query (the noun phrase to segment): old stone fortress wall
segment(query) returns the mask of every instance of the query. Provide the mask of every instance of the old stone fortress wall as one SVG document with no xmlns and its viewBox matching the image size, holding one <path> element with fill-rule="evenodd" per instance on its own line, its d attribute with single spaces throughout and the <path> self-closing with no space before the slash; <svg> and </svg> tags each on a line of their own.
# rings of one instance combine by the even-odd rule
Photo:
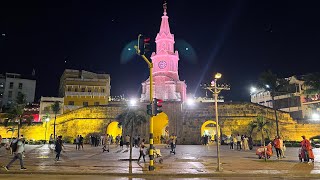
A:
<svg viewBox="0 0 320 180">
<path fill-rule="evenodd" d="M 178 144 L 200 144 L 201 131 L 206 124 L 213 124 L 215 117 L 213 103 L 200 103 L 193 107 L 184 106 L 180 103 L 176 102 L 168 102 L 163 105 L 164 113 L 154 119 L 155 131 L 154 137 L 160 136 L 165 128 L 168 129 L 170 134 L 175 133 L 178 137 Z M 94 133 L 104 134 L 114 130 L 107 127 L 116 121 L 116 116 L 122 112 L 126 106 L 125 104 L 115 105 L 112 104 L 104 106 L 94 106 L 84 107 L 64 114 L 57 117 L 56 124 L 56 130 L 58 135 L 63 135 L 65 140 L 72 141 L 74 137 L 80 134 L 86 137 Z M 269 121 L 275 123 L 274 113 L 272 109 L 251 103 L 222 103 L 218 106 L 221 131 L 222 134 L 228 136 L 239 133 L 248 135 L 248 124 L 252 121 L 256 119 L 258 115 L 262 115 Z M 302 134 L 309 138 L 319 134 L 320 124 L 299 124 L 287 113 L 279 111 L 278 112 L 280 134 L 284 140 L 300 141 Z M 45 123 L 41 124 L 22 127 L 21 132 L 27 139 L 43 140 L 45 135 Z M 144 138 L 148 139 L 149 127 L 148 123 L 141 126 L 138 130 L 140 135 Z M 7 128 L 1 126 L 0 133 L 4 138 L 11 138 L 11 132 L 7 132 Z M 53 132 L 53 120 L 48 122 L 47 139 Z M 276 131 L 274 127 L 270 132 L 269 136 L 272 138 L 276 135 Z M 259 134 L 255 133 L 252 137 L 256 140 L 261 140 Z M 159 143 L 159 138 L 155 138 L 155 143 Z M 140 104 L 141 108 L 145 108 L 145 104 Z M 16 131 L 12 136 L 17 136 Z M 113 135 L 115 137 L 119 132 Z"/>
</svg>

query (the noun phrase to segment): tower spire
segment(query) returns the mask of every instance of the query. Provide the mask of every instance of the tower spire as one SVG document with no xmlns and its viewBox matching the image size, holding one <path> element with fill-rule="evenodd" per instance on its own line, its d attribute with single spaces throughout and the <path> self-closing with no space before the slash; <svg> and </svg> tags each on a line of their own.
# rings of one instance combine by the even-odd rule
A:
<svg viewBox="0 0 320 180">
<path fill-rule="evenodd" d="M 167 2 L 168 1 L 164 0 L 163 9 L 164 9 L 164 13 L 163 13 L 165 17 L 167 14 Z"/>
</svg>

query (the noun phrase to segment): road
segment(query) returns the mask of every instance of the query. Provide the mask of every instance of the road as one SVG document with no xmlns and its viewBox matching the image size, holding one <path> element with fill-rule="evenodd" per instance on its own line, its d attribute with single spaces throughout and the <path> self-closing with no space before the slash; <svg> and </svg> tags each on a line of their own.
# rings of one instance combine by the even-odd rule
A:
<svg viewBox="0 0 320 180">
<path fill-rule="evenodd" d="M 38 146 L 32 146 L 26 145 L 26 152 L 25 165 L 29 170 L 20 172 L 18 160 L 8 173 L 1 169 L 0 172 L 5 173 L 17 174 L 21 173 L 28 174 L 32 173 L 41 176 L 49 175 L 105 175 L 101 178 L 105 178 L 114 176 L 121 179 L 129 175 L 140 178 L 160 178 L 164 177 L 169 178 L 186 178 L 190 177 L 205 178 L 212 176 L 219 179 L 220 177 L 241 178 L 249 176 L 254 178 L 267 176 L 270 179 L 284 176 L 297 177 L 308 176 L 313 177 L 320 176 L 320 164 L 318 160 L 320 156 L 320 148 L 314 149 L 316 159 L 314 164 L 299 163 L 298 158 L 298 148 L 287 148 L 286 154 L 286 158 L 277 161 L 274 155 L 266 162 L 257 158 L 254 151 L 244 151 L 230 150 L 228 146 L 221 146 L 221 159 L 223 170 L 222 174 L 215 171 L 217 166 L 216 153 L 216 147 L 213 145 L 209 146 L 193 145 L 178 145 L 175 155 L 169 153 L 169 149 L 165 148 L 165 145 L 156 145 L 161 151 L 164 162 L 161 164 L 156 161 L 156 169 L 153 173 L 148 171 L 148 163 L 138 163 L 135 161 L 131 164 L 123 159 L 128 159 L 129 153 L 127 149 L 121 150 L 115 146 L 111 146 L 111 151 L 102 153 L 102 147 L 93 147 L 86 145 L 83 150 L 75 150 L 75 145 L 66 145 L 66 149 L 62 154 L 61 162 L 54 162 L 54 152 L 50 149 L 48 145 Z M 1 159 L 0 164 L 3 165 L 10 161 L 11 156 L 7 154 L 3 148 L 0 148 Z M 133 148 L 133 156 L 135 160 L 139 154 L 138 148 Z M 66 178 L 73 178 L 73 176 L 66 176 Z M 49 177 L 44 179 L 50 179 L 51 176 L 47 176 Z M 95 177 L 100 179 L 100 176 Z"/>
</svg>

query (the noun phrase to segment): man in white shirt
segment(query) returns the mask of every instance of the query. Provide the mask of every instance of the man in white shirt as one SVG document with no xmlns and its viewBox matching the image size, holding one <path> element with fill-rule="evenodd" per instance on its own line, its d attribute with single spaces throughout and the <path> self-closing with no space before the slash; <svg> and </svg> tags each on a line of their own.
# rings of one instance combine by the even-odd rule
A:
<svg viewBox="0 0 320 180">
<path fill-rule="evenodd" d="M 5 166 L 4 167 L 5 170 L 9 171 L 9 169 L 12 163 L 18 159 L 20 160 L 20 166 L 21 166 L 20 170 L 26 170 L 25 166 L 24 168 L 23 159 L 24 145 L 23 141 L 24 141 L 23 137 L 22 139 L 17 139 L 12 142 L 14 145 L 16 142 L 17 147 L 15 151 L 13 152 L 14 156 L 12 160 Z"/>
</svg>

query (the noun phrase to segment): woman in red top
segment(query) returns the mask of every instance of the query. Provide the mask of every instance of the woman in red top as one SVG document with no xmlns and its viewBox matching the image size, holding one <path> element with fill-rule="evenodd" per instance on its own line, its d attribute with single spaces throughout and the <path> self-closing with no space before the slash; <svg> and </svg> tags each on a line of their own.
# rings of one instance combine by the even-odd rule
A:
<svg viewBox="0 0 320 180">
<path fill-rule="evenodd" d="M 309 159 L 313 160 L 311 161 L 314 162 L 314 155 L 312 149 L 312 147 L 310 141 L 305 138 L 305 136 L 302 136 L 303 140 L 301 142 L 301 155 L 305 162 L 309 162 Z"/>
</svg>

